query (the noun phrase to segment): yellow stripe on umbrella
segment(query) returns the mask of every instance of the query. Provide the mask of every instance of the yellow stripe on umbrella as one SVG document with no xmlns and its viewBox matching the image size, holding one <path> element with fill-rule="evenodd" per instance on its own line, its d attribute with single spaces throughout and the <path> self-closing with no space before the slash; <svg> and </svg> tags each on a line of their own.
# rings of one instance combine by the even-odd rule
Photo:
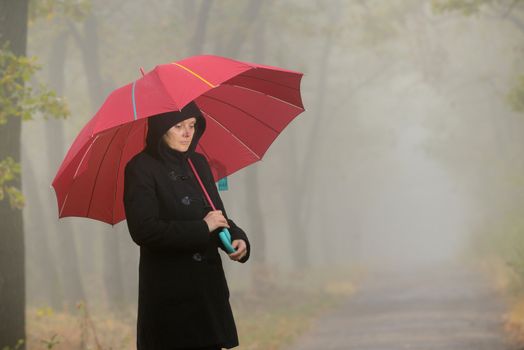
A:
<svg viewBox="0 0 524 350">
<path fill-rule="evenodd" d="M 211 83 L 201 76 L 188 68 L 178 63 L 174 62 L 171 63 L 187 71 L 208 85 L 213 88 L 217 86 Z"/>
</svg>

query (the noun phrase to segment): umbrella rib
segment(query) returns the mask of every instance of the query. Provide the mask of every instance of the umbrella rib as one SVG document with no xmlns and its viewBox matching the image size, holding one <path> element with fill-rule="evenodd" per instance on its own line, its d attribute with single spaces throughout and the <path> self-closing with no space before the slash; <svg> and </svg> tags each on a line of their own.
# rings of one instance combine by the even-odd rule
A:
<svg viewBox="0 0 524 350">
<path fill-rule="evenodd" d="M 201 111 L 207 116 L 214 121 L 221 127 L 229 133 L 235 139 L 240 143 L 248 150 L 259 160 L 261 159 L 256 153 L 255 151 L 254 151 L 247 145 L 235 135 L 228 129 L 214 118 L 211 115 L 200 108 Z"/>
<path fill-rule="evenodd" d="M 163 80 L 161 75 L 158 72 L 156 68 L 154 71 L 154 72 L 157 79 L 159 81 L 163 88 L 166 92 L 169 91 L 166 84 Z M 177 111 L 181 110 L 181 108 L 179 108 L 177 103 L 168 92 L 168 95 L 171 99 L 174 104 L 175 104 L 176 108 Z"/>
<path fill-rule="evenodd" d="M 67 201 L 69 193 L 69 190 L 66 194 L 64 201 L 61 206 L 59 214 L 59 218 L 62 217 L 62 214 L 65 207 L 65 205 Z"/>
<path fill-rule="evenodd" d="M 127 136 L 125 139 L 125 142 L 122 148 L 118 162 L 116 176 L 113 205 L 112 212 L 112 222 L 116 221 L 114 216 L 115 214 L 115 209 L 116 197 L 118 190 L 118 182 L 120 169 L 120 165 L 122 158 L 122 156 L 127 145 L 129 139 L 129 135 L 130 135 L 133 128 L 136 123 L 131 123 Z"/>
<path fill-rule="evenodd" d="M 265 126 L 269 129 L 276 133 L 278 135 L 279 132 L 276 130 L 270 125 L 261 120 L 250 113 L 230 103 L 217 98 L 206 95 L 202 95 L 199 97 L 203 97 L 214 100 L 221 103 L 225 104 L 246 114 L 248 116 L 257 121 L 261 124 Z M 229 131 L 228 129 L 224 127 L 225 129 Z"/>
<path fill-rule="evenodd" d="M 79 170 L 84 161 L 85 158 L 89 152 L 96 140 L 98 139 L 99 135 L 96 135 L 96 136 L 92 141 L 88 148 L 82 157 L 82 158 L 74 173 L 72 182 L 69 188 L 70 189 L 73 185 L 75 181 Z M 65 198 L 61 208 L 60 211 L 59 216 L 60 218 L 65 207 L 68 198 L 69 192 L 69 190 L 68 191 Z"/>
<path fill-rule="evenodd" d="M 237 76 L 233 78 L 233 79 L 237 77 L 244 77 L 259 80 L 263 81 L 277 85 L 284 87 L 285 87 L 292 90 L 299 91 L 299 88 L 295 88 L 281 83 L 276 82 L 272 80 L 266 79 L 245 74 L 241 74 Z M 257 69 L 259 69 L 258 67 Z"/>
<path fill-rule="evenodd" d="M 269 94 L 263 93 L 263 92 L 248 88 L 244 86 L 231 84 L 222 84 L 223 86 L 226 85 L 231 87 L 244 89 L 249 91 L 263 95 L 276 100 L 283 103 L 287 104 L 291 106 L 299 109 L 303 111 L 305 109 L 304 108 L 291 103 L 281 99 Z"/>
<path fill-rule="evenodd" d="M 94 193 L 99 176 L 98 176 L 100 172 L 102 165 L 111 146 L 118 133 L 119 130 L 117 130 L 112 137 L 104 152 L 103 156 L 100 162 L 100 166 L 98 167 L 97 172 L 95 177 L 95 181 L 92 188 L 92 192 L 90 197 L 86 216 L 89 217 L 89 214 L 91 206 L 93 199 Z"/>
</svg>

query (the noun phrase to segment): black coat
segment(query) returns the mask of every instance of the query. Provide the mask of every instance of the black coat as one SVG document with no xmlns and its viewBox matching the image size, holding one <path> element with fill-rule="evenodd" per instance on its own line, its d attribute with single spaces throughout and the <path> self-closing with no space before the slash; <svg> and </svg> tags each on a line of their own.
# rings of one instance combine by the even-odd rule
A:
<svg viewBox="0 0 524 350">
<path fill-rule="evenodd" d="M 229 292 L 218 250 L 220 243 L 217 231 L 210 233 L 204 218 L 210 208 L 196 180 L 187 164 L 188 157 L 192 160 L 215 206 L 226 213 L 205 157 L 195 152 L 193 144 L 189 151 L 183 154 L 170 149 L 157 137 L 175 123 L 188 117 L 174 113 L 171 123 L 159 126 L 151 123 L 156 117 L 150 118 L 148 138 L 148 148 L 134 157 L 127 165 L 125 171 L 124 202 L 129 231 L 133 239 L 140 247 L 138 324 L 137 329 L 137 349 L 142 350 L 165 350 L 215 345 L 230 348 L 238 345 L 238 338 L 229 300 Z M 242 239 L 248 244 L 248 253 L 241 262 L 247 261 L 250 249 L 246 234 L 228 218 L 232 239 Z M 205 129 L 203 118 L 198 121 L 198 131 L 193 140 L 195 145 Z"/>
</svg>

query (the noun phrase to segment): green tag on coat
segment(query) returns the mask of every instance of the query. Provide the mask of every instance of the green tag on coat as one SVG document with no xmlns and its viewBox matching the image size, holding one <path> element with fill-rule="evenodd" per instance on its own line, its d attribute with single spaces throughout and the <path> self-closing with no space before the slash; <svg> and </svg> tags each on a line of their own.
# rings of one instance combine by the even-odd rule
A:
<svg viewBox="0 0 524 350">
<path fill-rule="evenodd" d="M 218 190 L 221 191 L 227 191 L 228 189 L 228 181 L 226 176 L 218 181 Z"/>
</svg>

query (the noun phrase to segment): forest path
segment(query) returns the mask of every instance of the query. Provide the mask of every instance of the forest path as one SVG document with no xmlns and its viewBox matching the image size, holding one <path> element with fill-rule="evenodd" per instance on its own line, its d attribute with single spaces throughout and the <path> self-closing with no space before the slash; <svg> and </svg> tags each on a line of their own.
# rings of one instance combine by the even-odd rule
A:
<svg viewBox="0 0 524 350">
<path fill-rule="evenodd" d="M 516 349 L 508 344 L 502 328 L 505 309 L 504 303 L 483 275 L 462 267 L 450 266 L 435 268 L 421 268 L 414 272 L 384 272 L 375 274 L 369 277 L 352 297 L 335 311 L 320 318 L 314 323 L 310 331 L 285 350 L 340 350 L 344 349 L 367 350 L 399 350 L 404 349 L 427 350 L 501 350 Z"/>
</svg>

